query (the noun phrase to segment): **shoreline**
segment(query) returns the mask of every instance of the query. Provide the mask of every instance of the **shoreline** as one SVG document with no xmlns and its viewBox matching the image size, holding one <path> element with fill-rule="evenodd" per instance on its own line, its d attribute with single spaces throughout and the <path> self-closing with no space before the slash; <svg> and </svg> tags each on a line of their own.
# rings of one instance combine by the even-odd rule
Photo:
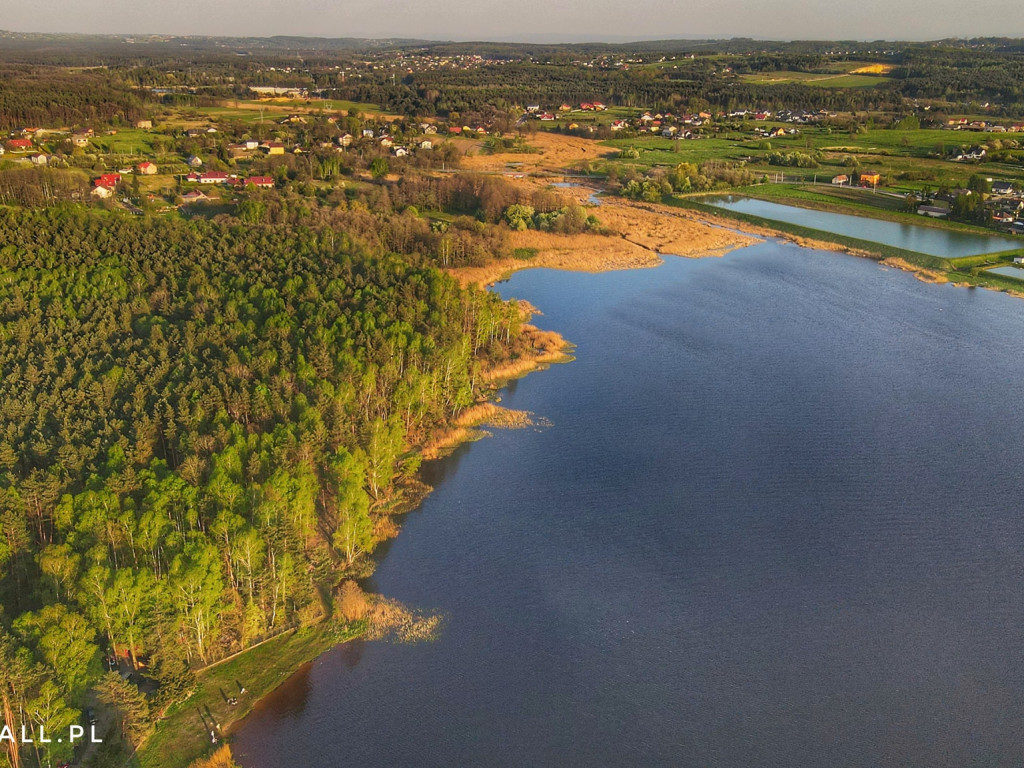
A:
<svg viewBox="0 0 1024 768">
<path fill-rule="evenodd" d="M 1019 287 L 994 281 L 986 275 L 977 280 L 970 279 L 978 277 L 970 273 L 959 272 L 951 268 L 942 268 L 912 262 L 898 252 L 902 251 L 909 256 L 913 253 L 881 244 L 862 240 L 864 247 L 845 244 L 837 239 L 845 236 L 836 235 L 837 241 L 789 232 L 783 229 L 750 222 L 740 218 L 708 211 L 698 208 L 687 208 L 671 206 L 677 210 L 685 211 L 695 220 L 704 222 L 711 226 L 717 226 L 767 238 L 775 239 L 818 250 L 842 253 L 875 261 L 885 266 L 911 273 L 921 281 L 936 284 L 949 284 L 955 287 L 982 288 L 1008 294 L 1020 298 L 1024 298 L 1024 283 Z M 946 262 L 946 258 L 925 254 L 918 254 L 938 263 Z M 886 255 L 886 249 L 897 252 Z M 798 225 L 792 226 L 803 229 L 812 230 Z M 830 234 L 817 230 L 822 235 Z M 876 245 L 877 249 L 869 246 Z"/>
<path fill-rule="evenodd" d="M 612 233 L 561 235 L 533 230 L 512 233 L 512 246 L 534 252 L 532 258 L 506 258 L 478 267 L 464 267 L 445 270 L 464 286 L 476 284 L 487 288 L 521 270 L 543 268 L 585 273 L 594 273 L 658 267 L 668 255 L 684 258 L 719 257 L 770 238 L 818 250 L 845 253 L 911 273 L 924 282 L 970 285 L 950 280 L 949 274 L 875 251 L 793 233 L 692 208 L 663 203 L 648 203 L 605 197 L 598 206 L 586 200 L 594 187 L 581 186 L 564 190 L 595 212 Z M 530 414 L 501 407 L 499 391 L 509 382 L 554 364 L 571 361 L 573 345 L 558 333 L 537 328 L 528 321 L 539 312 L 535 308 L 523 305 L 523 331 L 530 343 L 526 352 L 479 373 L 486 388 L 484 397 L 458 414 L 452 421 L 415 450 L 423 460 L 442 459 L 461 445 L 486 436 L 484 427 L 519 428 L 531 425 Z M 338 619 L 327 619 L 306 629 L 284 631 L 289 646 L 301 637 L 307 644 L 298 656 L 290 646 L 274 657 L 288 667 L 272 685 L 251 696 L 235 717 L 225 717 L 220 728 L 227 738 L 282 684 L 325 652 L 345 642 L 366 637 L 368 628 L 342 638 Z M 419 506 L 432 489 L 422 484 L 410 490 L 407 502 L 382 516 L 391 533 L 382 542 L 397 535 L 402 527 L 393 519 Z M 209 748 L 180 762 L 138 762 L 146 768 L 176 768 L 211 752 Z M 200 680 L 196 693 L 179 708 L 193 710 L 198 703 L 194 700 L 206 681 Z M 1022 297 L 1024 292 L 998 286 L 983 286 Z M 237 658 L 247 660 L 260 646 L 243 651 Z M 264 644 L 272 649 L 280 645 L 276 637 Z M 369 598 L 387 601 L 386 597 L 374 595 Z"/>
<path fill-rule="evenodd" d="M 231 742 L 231 736 L 245 720 L 284 683 L 328 651 L 351 640 L 384 637 L 401 622 L 411 626 L 425 620 L 384 595 L 363 593 L 366 600 L 366 616 L 346 622 L 343 616 L 329 616 L 312 626 L 288 628 L 260 643 L 196 671 L 196 687 L 188 699 L 171 707 L 128 763 L 141 768 L 185 768 L 209 757 L 214 751 Z M 413 447 L 423 460 L 442 459 L 463 444 L 487 436 L 482 427 L 506 429 L 524 428 L 535 423 L 528 412 L 511 410 L 500 406 L 500 390 L 511 381 L 558 363 L 571 362 L 573 345 L 556 332 L 543 330 L 527 322 L 540 311 L 525 302 L 520 302 L 526 348 L 523 353 L 480 371 L 485 396 L 462 411 L 448 426 L 438 429 L 424 445 Z M 399 489 L 393 504 L 378 520 L 380 545 L 397 536 L 402 528 L 396 519 L 417 508 L 433 489 L 416 477 Z M 220 736 L 215 744 L 206 735 L 212 723 Z M 379 611 L 387 616 L 375 627 L 373 614 Z M 244 680 L 246 694 L 237 692 L 238 680 Z M 229 705 L 227 692 L 236 694 L 237 704 Z M 197 738 L 199 719 L 203 723 L 204 732 Z M 426 617 L 427 623 L 435 623 L 434 617 Z"/>
</svg>

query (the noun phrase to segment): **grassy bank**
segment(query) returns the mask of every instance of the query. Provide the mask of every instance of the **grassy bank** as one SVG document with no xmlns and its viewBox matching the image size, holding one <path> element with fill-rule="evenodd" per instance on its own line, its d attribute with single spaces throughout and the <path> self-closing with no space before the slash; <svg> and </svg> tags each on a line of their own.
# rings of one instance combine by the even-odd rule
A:
<svg viewBox="0 0 1024 768">
<path fill-rule="evenodd" d="M 816 185 L 766 184 L 729 190 L 729 194 L 735 194 L 762 200 L 822 211 L 867 217 L 883 220 L 986 237 L 997 237 L 1005 235 L 988 228 L 947 219 L 934 218 L 907 211 L 905 200 L 899 197 L 848 187 L 834 187 L 823 184 Z"/>
<path fill-rule="evenodd" d="M 194 760 L 211 751 L 210 729 L 220 725 L 217 739 L 221 740 L 232 724 L 240 720 L 251 711 L 258 701 L 282 683 L 302 665 L 311 661 L 337 644 L 359 636 L 366 631 L 366 621 L 344 624 L 328 621 L 319 625 L 289 632 L 198 673 L 198 685 L 188 700 L 169 709 L 131 764 L 140 768 L 185 768 Z M 237 704 L 233 706 L 227 702 L 232 697 L 237 698 Z M 245 686 L 246 692 L 240 694 L 240 686 Z"/>
<path fill-rule="evenodd" d="M 710 205 L 693 198 L 666 197 L 664 202 L 669 205 L 689 209 L 720 218 L 731 219 L 765 229 L 772 230 L 794 237 L 831 243 L 860 254 L 870 255 L 880 260 L 888 258 L 899 259 L 912 265 L 931 270 L 950 271 L 951 265 L 947 259 L 880 243 L 860 239 L 735 211 Z"/>
<path fill-rule="evenodd" d="M 812 243 L 804 243 L 813 247 L 813 241 L 837 245 L 855 255 L 871 257 L 895 266 L 917 272 L 924 280 L 943 280 L 959 284 L 1024 295 L 1024 284 L 1019 280 L 986 271 L 988 267 L 1012 263 L 1013 257 L 1024 255 L 1024 249 L 948 259 L 892 246 L 743 213 L 703 203 L 697 198 L 666 197 L 664 202 L 669 205 L 692 210 L 715 217 L 730 219 L 765 230 L 773 231 Z"/>
</svg>

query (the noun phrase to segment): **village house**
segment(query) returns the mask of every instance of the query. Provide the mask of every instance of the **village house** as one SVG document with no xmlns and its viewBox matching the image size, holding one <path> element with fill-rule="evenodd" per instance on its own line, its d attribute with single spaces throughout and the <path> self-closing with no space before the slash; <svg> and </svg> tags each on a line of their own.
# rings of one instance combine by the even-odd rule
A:
<svg viewBox="0 0 1024 768">
<path fill-rule="evenodd" d="M 202 192 L 198 190 L 193 190 L 182 195 L 183 202 L 188 203 L 207 201 L 210 198 Z"/>
<path fill-rule="evenodd" d="M 881 174 L 877 173 L 864 173 L 860 175 L 860 186 L 865 187 L 877 187 L 881 181 Z"/>
<path fill-rule="evenodd" d="M 422 149 L 428 150 L 432 149 L 433 145 L 430 140 L 422 140 L 419 144 L 419 148 Z"/>
<path fill-rule="evenodd" d="M 267 155 L 281 155 L 285 154 L 285 145 L 280 142 L 265 142 L 264 144 L 260 145 Z"/>
<path fill-rule="evenodd" d="M 114 190 L 108 187 L 101 185 L 97 185 L 91 190 L 91 195 L 99 199 L 108 199 L 113 196 Z"/>
<path fill-rule="evenodd" d="M 106 173 L 101 175 L 93 181 L 94 186 L 104 186 L 112 189 L 121 183 L 122 177 L 119 173 Z"/>
<path fill-rule="evenodd" d="M 831 184 L 836 185 L 845 185 L 849 183 L 849 179 L 848 175 L 843 174 L 832 177 Z"/>
<path fill-rule="evenodd" d="M 35 165 L 39 166 L 43 166 L 48 164 L 49 160 L 48 156 L 44 154 L 38 153 L 30 156 L 30 162 Z"/>
<path fill-rule="evenodd" d="M 153 162 L 145 161 L 137 165 L 137 169 L 140 174 L 147 175 L 154 175 L 159 171 L 157 167 Z"/>
<path fill-rule="evenodd" d="M 337 144 L 343 147 L 347 147 L 351 145 L 353 138 L 350 134 L 347 133 L 343 135 L 336 138 Z"/>
<path fill-rule="evenodd" d="M 956 155 L 955 160 L 959 161 L 980 160 L 986 156 L 987 152 L 983 147 L 973 147 L 965 152 L 961 152 Z"/>
<path fill-rule="evenodd" d="M 244 186 L 253 185 L 259 188 L 272 188 L 275 186 L 273 178 L 268 176 L 256 176 L 252 177 L 249 177 L 244 180 Z"/>
<path fill-rule="evenodd" d="M 1015 191 L 1013 182 L 1005 181 L 993 181 L 991 185 L 991 192 L 995 195 L 1013 195 Z"/>
<path fill-rule="evenodd" d="M 949 203 L 945 201 L 934 201 L 931 203 L 919 206 L 916 212 L 920 215 L 925 215 L 934 218 L 945 218 L 949 214 L 951 207 Z"/>
<path fill-rule="evenodd" d="M 32 149 L 33 145 L 32 141 L 29 139 L 11 139 L 7 141 L 7 148 L 13 151 L 26 151 Z"/>
<path fill-rule="evenodd" d="M 153 125 L 151 120 L 147 119 L 141 119 L 135 122 L 135 127 L 138 129 L 152 129 Z"/>
<path fill-rule="evenodd" d="M 202 167 L 203 163 L 202 159 L 197 156 L 193 155 L 188 158 L 186 162 L 190 167 L 195 168 Z"/>
<path fill-rule="evenodd" d="M 76 133 L 71 135 L 70 141 L 74 147 L 81 148 L 88 146 L 90 136 L 84 133 Z"/>
</svg>

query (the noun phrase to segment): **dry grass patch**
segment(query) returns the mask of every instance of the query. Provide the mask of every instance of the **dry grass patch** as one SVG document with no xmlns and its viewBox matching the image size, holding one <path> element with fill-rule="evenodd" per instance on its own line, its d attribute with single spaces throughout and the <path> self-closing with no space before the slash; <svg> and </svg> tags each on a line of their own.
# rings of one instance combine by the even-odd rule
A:
<svg viewBox="0 0 1024 768">
<path fill-rule="evenodd" d="M 233 759 L 230 746 L 225 744 L 208 757 L 196 760 L 190 764 L 190 768 L 239 768 Z"/>
<path fill-rule="evenodd" d="M 949 282 L 949 278 L 947 274 L 942 272 L 915 265 L 901 258 L 895 257 L 890 257 L 883 260 L 882 264 L 913 273 L 920 281 L 931 283 L 945 283 Z"/>
<path fill-rule="evenodd" d="M 431 614 L 410 609 L 395 599 L 378 596 L 374 598 L 369 613 L 369 628 L 366 638 L 372 640 L 389 640 L 406 643 L 423 642 L 436 639 L 441 628 L 442 618 L 439 614 Z"/>
</svg>

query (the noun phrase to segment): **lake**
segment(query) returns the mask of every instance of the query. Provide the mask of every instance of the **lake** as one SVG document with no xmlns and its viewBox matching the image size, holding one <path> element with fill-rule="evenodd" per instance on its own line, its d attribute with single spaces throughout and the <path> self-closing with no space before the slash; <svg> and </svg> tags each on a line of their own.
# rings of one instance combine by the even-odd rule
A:
<svg viewBox="0 0 1024 768">
<path fill-rule="evenodd" d="M 711 205 L 761 217 L 884 244 L 931 255 L 951 258 L 1024 248 L 1024 240 L 1015 240 L 1007 237 L 980 235 L 920 225 L 907 224 L 809 209 L 749 198 L 728 195 L 702 198 L 701 202 Z"/>
<path fill-rule="evenodd" d="M 987 273 L 996 274 L 1020 280 L 1024 280 L 1024 268 L 1013 266 L 1007 266 L 1005 267 L 999 267 L 986 270 Z"/>
<path fill-rule="evenodd" d="M 529 375 L 504 391 L 504 404 L 551 420 L 547 426 L 497 433 L 423 469 L 435 489 L 383 554 L 372 586 L 410 606 L 446 616 L 438 640 L 415 645 L 355 642 L 336 648 L 300 671 L 260 705 L 238 731 L 234 752 L 244 768 L 443 766 L 1015 766 L 1024 763 L 1024 521 L 1021 510 L 1024 407 L 1015 395 L 1024 377 L 1024 303 L 1004 294 L 929 284 L 868 260 L 771 241 L 705 260 L 668 259 L 660 268 L 594 275 L 535 270 L 518 273 L 499 290 L 542 308 L 538 322 L 577 343 L 576 361 Z"/>
</svg>

